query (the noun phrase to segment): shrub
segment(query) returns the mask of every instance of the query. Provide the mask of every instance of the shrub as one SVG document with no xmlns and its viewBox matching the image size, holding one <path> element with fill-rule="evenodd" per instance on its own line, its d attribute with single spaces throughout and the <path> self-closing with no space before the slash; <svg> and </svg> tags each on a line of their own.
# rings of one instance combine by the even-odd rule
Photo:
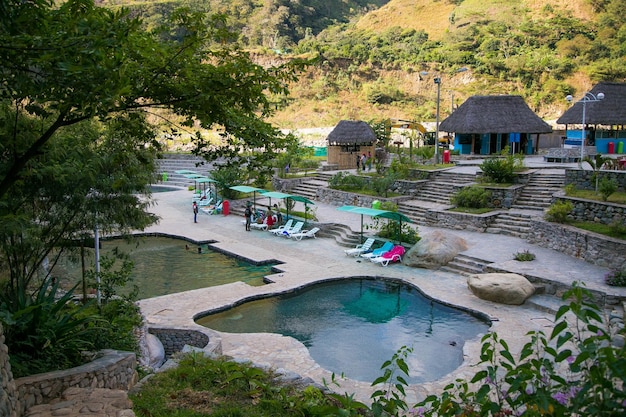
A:
<svg viewBox="0 0 626 417">
<path fill-rule="evenodd" d="M 569 216 L 573 210 L 573 204 L 569 201 L 557 201 L 549 207 L 546 213 L 545 218 L 549 221 L 564 224 L 562 223 L 567 223 Z"/>
<path fill-rule="evenodd" d="M 385 176 L 373 178 L 370 183 L 371 188 L 377 195 L 387 197 L 390 188 L 396 180 L 395 176 L 389 172 Z"/>
<path fill-rule="evenodd" d="M 618 185 L 617 181 L 615 179 L 606 177 L 601 177 L 603 178 L 599 181 L 598 190 L 600 193 L 603 201 L 607 201 L 610 195 L 611 195 L 617 191 Z"/>
<path fill-rule="evenodd" d="M 505 341 L 493 333 L 484 336 L 481 352 L 481 368 L 470 381 L 459 380 L 447 386 L 442 395 L 431 395 L 415 406 L 418 411 L 412 415 L 431 416 L 497 416 L 514 415 L 537 416 L 543 415 L 564 416 L 613 416 L 626 414 L 626 391 L 622 388 L 626 375 L 626 346 L 617 342 L 617 333 L 622 337 L 626 332 L 624 328 L 617 328 L 604 318 L 603 311 L 594 303 L 592 294 L 575 283 L 573 288 L 563 295 L 563 300 L 571 300 L 569 304 L 563 305 L 555 315 L 555 325 L 549 337 L 539 330 L 529 332 L 530 341 L 526 343 L 518 357 L 514 357 Z"/>
<path fill-rule="evenodd" d="M 458 207 L 469 208 L 487 208 L 491 197 L 491 192 L 479 186 L 468 186 L 470 187 L 465 187 L 460 190 L 451 198 L 451 202 Z"/>
<path fill-rule="evenodd" d="M 621 287 L 626 286 L 626 269 L 625 269 L 621 271 L 615 271 L 611 272 L 606 275 L 605 280 L 606 284 L 612 286 L 619 286 Z"/>
<path fill-rule="evenodd" d="M 329 187 L 335 189 L 347 191 L 354 190 L 359 190 L 364 188 L 366 183 L 365 179 L 359 176 L 350 174 L 346 172 L 337 172 L 329 181 Z"/>
<path fill-rule="evenodd" d="M 515 177 L 514 170 L 515 172 L 515 159 L 512 157 L 508 158 L 488 158 L 479 166 L 485 176 L 488 180 L 499 184 L 506 183 L 512 183 Z"/>
<path fill-rule="evenodd" d="M 530 252 L 529 250 L 524 250 L 526 251 L 519 252 L 515 254 L 514 255 L 514 259 L 518 261 L 531 261 L 535 259 L 536 258 L 535 254 Z"/>
</svg>

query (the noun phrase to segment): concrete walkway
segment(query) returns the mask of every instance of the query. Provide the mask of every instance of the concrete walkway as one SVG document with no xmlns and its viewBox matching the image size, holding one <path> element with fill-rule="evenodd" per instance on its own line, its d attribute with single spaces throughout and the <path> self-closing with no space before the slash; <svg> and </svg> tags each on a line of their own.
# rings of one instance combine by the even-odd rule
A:
<svg viewBox="0 0 626 417">
<path fill-rule="evenodd" d="M 241 282 L 148 299 L 139 303 L 149 325 L 153 326 L 190 329 L 200 328 L 193 320 L 211 311 L 233 305 L 241 300 L 285 292 L 322 280 L 351 277 L 397 278 L 416 286 L 429 296 L 443 302 L 481 312 L 493 319 L 492 329 L 508 342 L 513 351 L 518 351 L 527 340 L 524 335 L 531 330 L 544 330 L 548 333 L 554 316 L 527 305 L 513 306 L 492 303 L 477 298 L 468 290 L 465 278 L 456 274 L 412 268 L 400 264 L 384 267 L 343 255 L 343 249 L 331 238 L 306 239 L 298 242 L 275 236 L 263 231 L 246 231 L 239 216 L 199 215 L 198 223 L 194 225 L 190 191 L 183 190 L 155 194 L 156 204 L 152 211 L 160 217 L 160 222 L 146 231 L 182 236 L 198 241 L 215 241 L 214 247 L 256 261 L 274 259 L 282 262 L 279 272 L 268 277 L 273 283 L 259 287 L 251 287 Z M 603 284 L 604 276 L 608 271 L 554 251 L 531 245 L 520 239 L 506 236 L 458 231 L 445 231 L 465 238 L 469 246 L 465 254 L 499 264 L 502 269 L 517 272 L 531 267 L 534 275 L 562 282 L 584 281 L 588 287 L 626 297 L 626 289 L 609 287 Z M 309 377 L 318 383 L 331 380 L 331 372 L 322 368 L 313 361 L 304 345 L 291 338 L 273 334 L 230 334 L 211 331 L 214 340 L 220 340 L 223 354 Z M 470 378 L 477 370 L 471 366 L 477 362 L 480 351 L 480 339 L 467 341 L 462 348 L 465 361 L 455 372 L 437 381 L 411 386 L 407 396 L 410 403 L 438 390 L 456 378 Z M 320 222 L 336 222 L 348 225 L 355 231 L 360 230 L 360 216 L 337 211 L 335 207 L 316 203 L 315 210 Z M 373 390 L 368 381 L 341 380 L 340 387 L 332 387 L 339 392 L 354 393 L 356 399 L 367 402 Z M 534 262 L 513 262 L 513 254 L 527 249 L 538 256 Z M 435 229 L 419 226 L 419 233 L 423 234 Z M 257 199 L 258 205 L 268 203 Z"/>
</svg>

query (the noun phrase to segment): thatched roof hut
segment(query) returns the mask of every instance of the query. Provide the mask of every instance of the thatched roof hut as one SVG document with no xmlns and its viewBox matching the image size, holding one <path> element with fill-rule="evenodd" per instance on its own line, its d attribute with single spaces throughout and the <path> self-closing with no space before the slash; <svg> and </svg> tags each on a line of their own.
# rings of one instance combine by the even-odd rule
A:
<svg viewBox="0 0 626 417">
<path fill-rule="evenodd" d="M 626 84 L 622 83 L 603 82 L 596 85 L 589 92 L 596 96 L 600 93 L 604 93 L 604 99 L 597 101 L 587 101 L 585 105 L 585 124 L 590 125 L 626 125 Z M 557 123 L 566 125 L 571 124 L 582 125 L 582 116 L 583 104 L 580 98 L 557 120 Z"/>
<path fill-rule="evenodd" d="M 342 120 L 337 125 L 330 133 L 327 137 L 328 145 L 328 166 L 338 169 L 349 169 L 356 168 L 356 160 L 360 155 L 373 156 L 375 153 L 375 147 L 377 140 L 376 134 L 369 124 L 363 121 Z"/>
<path fill-rule="evenodd" d="M 337 125 L 330 133 L 327 138 L 328 144 L 329 146 L 342 145 L 373 145 L 377 140 L 376 135 L 370 125 L 363 121 L 342 120 Z"/>
<path fill-rule="evenodd" d="M 440 124 L 440 131 L 468 134 L 507 133 L 517 132 L 530 133 L 551 133 L 553 129 L 530 109 L 521 96 L 504 95 L 502 96 L 472 96 Z"/>
</svg>

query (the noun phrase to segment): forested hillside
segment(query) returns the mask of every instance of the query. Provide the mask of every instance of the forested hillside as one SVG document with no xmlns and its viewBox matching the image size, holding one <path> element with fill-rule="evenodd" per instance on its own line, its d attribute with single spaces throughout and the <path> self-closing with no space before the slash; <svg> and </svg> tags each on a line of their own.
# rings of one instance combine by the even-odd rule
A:
<svg viewBox="0 0 626 417">
<path fill-rule="evenodd" d="M 229 15 L 228 25 L 238 34 L 238 42 L 255 53 L 260 62 L 274 62 L 294 56 L 319 58 L 292 88 L 292 96 L 288 99 L 277 97 L 277 113 L 273 120 L 281 127 L 309 127 L 334 125 L 339 119 L 350 118 L 367 120 L 386 117 L 416 118 L 423 121 L 434 120 L 436 97 L 435 77 L 441 77 L 441 107 L 442 117 L 472 94 L 520 94 L 535 111 L 547 118 L 554 118 L 567 106 L 564 96 L 581 94 L 598 81 L 626 81 L 626 21 L 623 17 L 626 0 L 403 0 L 377 1 L 267 0 L 262 2 L 249 0 L 187 0 L 160 2 L 136 2 L 132 0 L 104 1 L 109 6 L 123 4 L 132 7 L 151 24 L 156 24 L 162 15 L 181 5 Z"/>
</svg>

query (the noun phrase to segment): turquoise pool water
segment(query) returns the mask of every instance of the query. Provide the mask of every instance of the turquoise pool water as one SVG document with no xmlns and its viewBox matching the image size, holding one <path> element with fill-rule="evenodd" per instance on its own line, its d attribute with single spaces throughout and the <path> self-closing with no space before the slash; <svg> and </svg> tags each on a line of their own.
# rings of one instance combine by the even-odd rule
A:
<svg viewBox="0 0 626 417">
<path fill-rule="evenodd" d="M 449 307 L 426 298 L 414 287 L 400 283 L 381 280 L 352 279 L 317 284 L 297 292 L 249 302 L 228 310 L 209 315 L 197 320 L 199 324 L 222 332 L 241 333 L 269 332 L 291 336 L 305 344 L 314 360 L 324 368 L 352 379 L 370 382 L 383 374 L 379 367 L 403 345 L 414 349 L 408 361 L 410 372 L 409 382 L 416 383 L 436 380 L 453 371 L 463 362 L 463 342 L 488 332 L 490 324 L 485 320 L 458 309 Z"/>
<path fill-rule="evenodd" d="M 207 244 L 197 245 L 180 239 L 150 236 L 140 238 L 130 243 L 123 240 L 101 241 L 102 245 L 101 255 L 105 255 L 116 248 L 129 255 L 134 264 L 133 281 L 139 288 L 139 299 L 147 298 L 207 287 L 242 281 L 250 285 L 264 285 L 263 277 L 272 273 L 272 265 L 257 265 L 208 249 Z M 80 259 L 66 259 L 57 267 L 67 273 L 80 278 Z M 93 268 L 93 257 L 91 257 L 88 268 Z M 203 251 L 198 253 L 199 246 Z"/>
</svg>

